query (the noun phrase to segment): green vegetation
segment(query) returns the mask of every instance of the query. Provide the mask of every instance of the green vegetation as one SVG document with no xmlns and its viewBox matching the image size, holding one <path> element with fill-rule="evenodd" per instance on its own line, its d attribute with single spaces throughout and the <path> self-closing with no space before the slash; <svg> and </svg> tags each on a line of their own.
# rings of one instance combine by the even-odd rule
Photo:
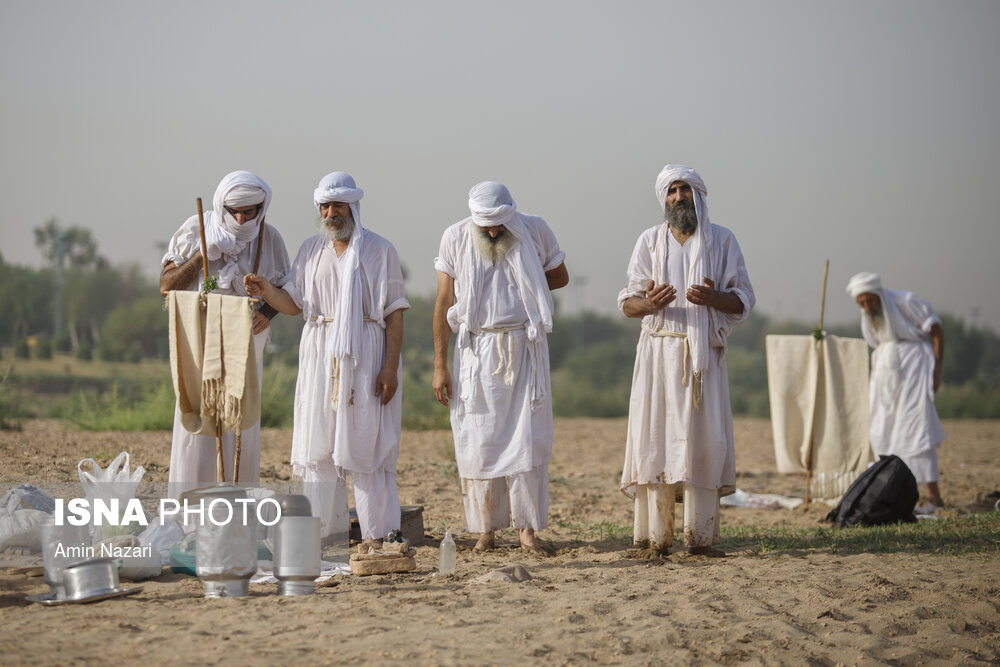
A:
<svg viewBox="0 0 1000 667">
<path fill-rule="evenodd" d="M 39 270 L 0 262 L 0 344 L 12 347 L 6 358 L 15 362 L 0 395 L 3 423 L 16 423 L 12 405 L 27 417 L 51 414 L 52 403 L 65 402 L 56 412 L 81 424 L 157 424 L 163 424 L 164 396 L 171 393 L 167 343 L 167 315 L 156 284 L 137 266 L 111 267 L 97 252 L 97 245 L 89 231 L 78 226 L 62 227 L 54 218 L 35 230 L 36 242 L 53 265 Z M 549 342 L 554 412 L 557 416 L 619 417 L 627 414 L 639 322 L 619 316 L 607 316 L 589 312 L 570 316 L 559 315 L 558 308 Z M 942 418 L 1000 418 L 1000 335 L 947 315 L 941 315 L 946 338 L 943 385 L 936 399 Z M 434 297 L 409 295 L 412 306 L 405 316 L 403 355 L 403 424 L 407 429 L 449 428 L 448 410 L 436 401 L 430 386 L 433 374 L 432 319 Z M 764 343 L 766 334 L 816 334 L 811 324 L 773 320 L 757 311 L 731 333 L 727 353 L 733 414 L 767 418 L 769 411 Z M 290 427 L 302 318 L 279 315 L 272 322 L 272 346 L 267 354 L 263 385 L 262 418 L 264 426 Z M 860 335 L 858 322 L 828 329 L 828 333 L 856 337 Z M 100 410 L 112 410 L 115 418 L 98 419 Z M 152 416 L 147 420 L 137 418 L 142 412 Z M 56 297 L 60 284 L 63 298 Z"/>
<path fill-rule="evenodd" d="M 728 551 L 748 551 L 759 554 L 791 552 L 820 552 L 844 554 L 871 553 L 898 553 L 917 554 L 922 553 L 955 556 L 977 555 L 991 559 L 1000 559 L 1000 512 L 988 512 L 962 517 L 922 520 L 915 523 L 880 526 L 840 528 L 836 527 L 818 527 L 801 528 L 723 525 L 721 529 L 722 548 Z"/>
<path fill-rule="evenodd" d="M 722 525 L 720 548 L 726 552 L 752 556 L 788 554 L 827 553 L 848 555 L 867 553 L 931 554 L 964 557 L 975 556 L 990 560 L 1000 559 L 1000 512 L 988 512 L 961 517 L 922 520 L 915 523 L 880 526 L 840 528 L 827 525 L 802 528 L 772 526 Z M 572 539 L 581 545 L 585 542 L 604 542 L 608 548 L 621 549 L 631 546 L 632 526 L 605 521 L 590 523 L 554 521 L 556 527 L 573 532 Z M 675 533 L 675 545 L 683 544 L 683 533 L 679 529 Z"/>
<path fill-rule="evenodd" d="M 108 391 L 99 393 L 92 390 L 78 390 L 58 409 L 57 414 L 85 430 L 108 430 L 131 431 L 166 430 L 172 429 L 175 399 L 171 382 L 152 383 L 148 382 L 137 383 L 118 381 L 113 381 Z"/>
</svg>

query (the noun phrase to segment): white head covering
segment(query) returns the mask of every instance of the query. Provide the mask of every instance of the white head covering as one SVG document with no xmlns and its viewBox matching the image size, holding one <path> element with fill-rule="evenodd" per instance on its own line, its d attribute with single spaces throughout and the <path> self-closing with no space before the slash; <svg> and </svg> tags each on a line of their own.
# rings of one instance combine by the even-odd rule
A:
<svg viewBox="0 0 1000 667">
<path fill-rule="evenodd" d="M 694 252 L 688 275 L 688 286 L 675 286 L 679 294 L 693 284 L 703 285 L 705 277 L 712 277 L 711 249 L 713 242 L 713 237 L 706 199 L 708 191 L 703 180 L 695 170 L 686 165 L 668 164 L 659 173 L 655 182 L 655 193 L 665 213 L 667 208 L 667 194 L 671 184 L 681 180 L 691 186 L 698 224 L 694 233 L 687 243 L 694 243 Z M 692 370 L 695 381 L 692 391 L 692 399 L 695 405 L 701 405 L 701 375 L 709 366 L 711 320 L 713 314 L 708 307 L 696 307 L 688 311 L 687 339 L 692 359 Z M 666 256 L 669 240 L 666 235 L 671 233 L 666 222 L 657 230 L 657 241 L 654 252 L 654 281 L 658 284 L 666 282 Z M 662 328 L 664 324 L 664 313 L 660 311 L 654 315 L 655 327 Z"/>
<path fill-rule="evenodd" d="M 225 259 L 225 263 L 219 274 L 219 286 L 224 289 L 231 286 L 242 294 L 242 280 L 238 280 L 240 271 L 235 259 L 251 241 L 257 238 L 271 200 L 271 188 L 261 179 L 249 171 L 235 171 L 225 176 L 217 187 L 213 199 L 213 210 L 207 214 L 205 226 L 207 255 L 209 260 Z M 224 210 L 226 206 L 237 207 L 250 206 L 262 203 L 260 212 L 255 218 L 240 224 Z"/>
<path fill-rule="evenodd" d="M 881 305 L 881 317 L 879 323 L 862 308 L 862 327 L 870 332 L 877 331 L 879 343 L 874 354 L 875 371 L 872 377 L 876 384 L 876 396 L 885 405 L 891 405 L 900 380 L 900 369 L 898 349 L 898 339 L 895 329 L 894 321 L 899 315 L 898 308 L 891 293 L 882 286 L 880 275 L 868 272 L 861 272 L 851 278 L 846 288 L 851 297 L 856 300 L 861 294 L 872 293 L 879 298 Z"/>
<path fill-rule="evenodd" d="M 505 185 L 496 182 L 486 181 L 473 186 L 469 192 L 469 206 L 473 222 L 479 227 L 488 227 L 506 225 L 516 216 L 517 206 Z"/>
<path fill-rule="evenodd" d="M 341 258 L 342 274 L 334 315 L 333 355 L 338 361 L 339 368 L 343 368 L 343 361 L 350 358 L 350 368 L 354 368 L 359 361 L 354 353 L 354 343 L 360 339 L 363 320 L 362 303 L 362 282 L 359 278 L 363 239 L 363 231 L 360 214 L 360 202 L 365 192 L 356 186 L 355 179 L 345 172 L 335 171 L 323 177 L 314 191 L 313 200 L 318 211 L 322 203 L 337 202 L 348 203 L 355 223 L 355 229 Z M 332 404 L 337 405 L 335 395 Z"/>
<path fill-rule="evenodd" d="M 882 288 L 880 276 L 875 273 L 865 272 L 861 272 L 851 278 L 846 288 L 851 297 L 855 299 L 862 294 L 867 293 L 873 293 L 877 294 Z"/>
</svg>

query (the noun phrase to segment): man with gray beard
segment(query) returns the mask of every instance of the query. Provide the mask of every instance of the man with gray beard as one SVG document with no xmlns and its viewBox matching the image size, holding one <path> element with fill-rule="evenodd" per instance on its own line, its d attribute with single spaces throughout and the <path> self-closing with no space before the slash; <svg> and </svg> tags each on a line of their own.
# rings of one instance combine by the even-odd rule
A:
<svg viewBox="0 0 1000 667">
<path fill-rule="evenodd" d="M 438 272 L 438 289 L 433 318 L 434 362 L 433 388 L 437 399 L 450 409 L 456 457 L 462 483 L 467 532 L 478 533 L 477 552 L 495 548 L 495 529 L 515 525 L 521 547 L 534 552 L 543 552 L 534 532 L 547 526 L 548 492 L 547 464 L 551 458 L 553 427 L 547 339 L 552 326 L 552 302 L 550 291 L 568 285 L 568 274 L 555 236 L 542 218 L 518 212 L 508 189 L 500 183 L 480 182 L 468 193 L 471 216 L 449 227 L 443 235 L 435 267 Z M 448 369 L 447 350 L 452 331 L 457 334 L 452 375 Z"/>
<path fill-rule="evenodd" d="M 314 203 L 321 216 L 321 233 L 304 241 L 292 266 L 291 276 L 282 289 L 257 276 L 245 277 L 247 292 L 260 296 L 279 312 L 295 315 L 302 312 L 305 322 L 300 343 L 291 462 L 294 474 L 302 478 L 304 493 L 311 498 L 314 513 L 322 518 L 324 536 L 347 533 L 349 526 L 345 475 L 351 475 L 362 537 L 368 545 L 379 545 L 383 537 L 401 526 L 396 474 L 401 428 L 400 354 L 403 334 L 403 311 L 408 308 L 397 251 L 388 240 L 361 226 L 360 201 L 364 194 L 349 174 L 335 171 L 322 179 L 314 193 Z"/>
<path fill-rule="evenodd" d="M 627 270 L 627 283 L 618 296 L 618 306 L 626 317 L 643 319 L 636 355 L 621 490 L 635 501 L 634 542 L 639 548 L 665 555 L 673 544 L 675 500 L 684 502 L 684 543 L 693 553 L 711 556 L 722 555 L 711 546 L 718 540 L 719 497 L 735 492 L 734 441 L 725 357 L 727 337 L 733 326 L 747 319 L 756 301 L 738 243 L 730 230 L 710 222 L 706 201 L 707 189 L 698 173 L 684 165 L 666 165 L 657 178 L 654 190 L 663 208 L 665 223 L 646 230 L 638 240 Z M 684 299 L 678 299 L 678 287 L 685 288 Z"/>
</svg>

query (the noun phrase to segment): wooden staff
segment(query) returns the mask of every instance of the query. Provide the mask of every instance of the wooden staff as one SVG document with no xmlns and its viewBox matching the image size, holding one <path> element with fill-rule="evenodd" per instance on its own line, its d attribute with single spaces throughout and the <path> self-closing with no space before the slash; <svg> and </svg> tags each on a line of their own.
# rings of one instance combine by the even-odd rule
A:
<svg viewBox="0 0 1000 667">
<path fill-rule="evenodd" d="M 199 222 L 199 228 L 203 267 L 204 281 L 207 282 L 209 278 L 209 271 L 207 253 L 207 248 L 202 201 L 198 196 L 196 203 Z M 221 424 L 219 416 L 216 414 L 216 432 L 217 454 L 217 462 L 219 482 L 225 482 Z"/>
<path fill-rule="evenodd" d="M 808 510 L 810 499 L 810 493 L 812 473 L 814 441 L 814 436 L 812 428 L 810 433 L 806 459 L 806 484 L 804 509 Z M 817 339 L 822 345 L 823 337 L 823 326 L 825 306 L 825 298 L 829 266 L 829 260 L 825 260 L 825 265 L 821 297 L 821 308 L 819 318 L 819 322 Z M 823 359 L 822 354 L 817 363 L 822 365 Z M 816 392 L 817 394 L 819 389 L 817 385 Z"/>
<path fill-rule="evenodd" d="M 209 272 L 206 245 L 207 246 L 206 240 L 202 202 L 200 197 L 196 199 L 196 203 L 199 223 L 200 241 L 201 245 L 204 279 L 207 283 L 209 276 Z"/>
</svg>

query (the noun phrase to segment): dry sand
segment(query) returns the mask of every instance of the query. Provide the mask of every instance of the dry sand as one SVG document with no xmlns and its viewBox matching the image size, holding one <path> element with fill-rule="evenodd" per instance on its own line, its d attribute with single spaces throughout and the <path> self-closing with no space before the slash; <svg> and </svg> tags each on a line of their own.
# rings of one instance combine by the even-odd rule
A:
<svg viewBox="0 0 1000 667">
<path fill-rule="evenodd" d="M 550 528 L 541 534 L 557 551 L 548 559 L 519 551 L 513 529 L 499 532 L 500 549 L 484 556 L 470 551 L 475 539 L 458 531 L 458 574 L 436 577 L 437 543 L 445 529 L 461 528 L 461 505 L 449 431 L 405 432 L 398 476 L 402 504 L 423 504 L 427 541 L 417 549 L 418 571 L 404 575 L 336 578 L 308 598 L 278 598 L 275 585 L 253 585 L 249 598 L 207 600 L 199 579 L 169 573 L 145 583 L 141 594 L 92 604 L 49 607 L 26 602 L 24 596 L 48 591 L 40 576 L 9 570 L 0 574 L 0 621 L 4 630 L 0 664 L 93 664 L 132 660 L 155 664 L 289 664 L 293 663 L 496 664 L 518 662 L 565 664 L 997 664 L 1000 659 L 1000 564 L 996 559 L 908 553 L 844 555 L 822 550 L 778 555 L 738 552 L 721 559 L 696 558 L 681 551 L 655 562 L 636 559 L 628 553 L 631 504 L 618 490 L 625 420 L 557 420 L 555 454 L 551 467 Z M 74 481 L 77 460 L 97 453 L 127 450 L 153 481 L 166 481 L 170 433 L 82 433 L 53 421 L 28 421 L 23 432 L 0 432 L 0 481 Z M 979 498 L 1000 487 L 1000 466 L 996 454 L 1000 422 L 946 422 L 948 440 L 941 449 L 942 489 L 947 501 L 960 511 L 985 511 Z M 769 422 L 761 420 L 736 420 L 738 487 L 748 491 L 801 496 L 805 477 L 776 474 Z M 723 508 L 722 524 L 813 526 L 830 508 L 815 504 L 807 511 Z M 265 430 L 261 471 L 265 482 L 287 479 L 291 431 Z M 529 581 L 477 583 L 474 578 L 513 562 L 523 564 L 533 577 Z"/>
</svg>

